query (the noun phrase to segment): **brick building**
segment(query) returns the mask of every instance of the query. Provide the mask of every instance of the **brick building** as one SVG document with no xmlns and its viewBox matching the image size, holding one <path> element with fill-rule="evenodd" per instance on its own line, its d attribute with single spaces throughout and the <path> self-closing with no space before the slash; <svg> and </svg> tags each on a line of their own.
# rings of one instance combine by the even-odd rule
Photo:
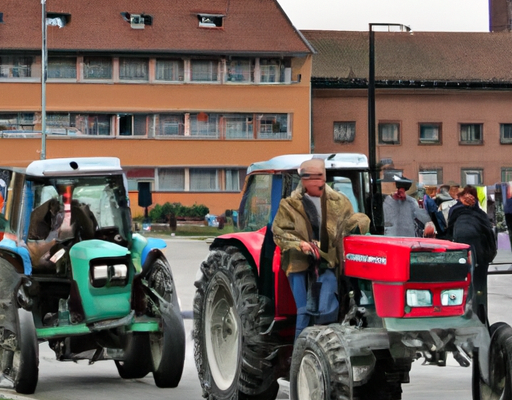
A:
<svg viewBox="0 0 512 400">
<path fill-rule="evenodd" d="M 312 51 L 307 42 L 294 27 L 275 0 L 163 0 L 141 1 L 102 0 L 80 1 L 46 0 L 48 64 L 46 87 L 46 158 L 82 156 L 118 156 L 128 173 L 134 216 L 143 212 L 136 205 L 138 182 L 150 182 L 154 203 L 179 202 L 185 205 L 204 204 L 214 213 L 237 207 L 246 169 L 250 163 L 280 154 L 310 152 L 310 80 Z M 0 5 L 0 151 L 2 165 L 24 166 L 41 156 L 42 142 L 42 18 L 43 6 L 36 2 L 30 6 L 24 0 L 5 0 Z"/>
<path fill-rule="evenodd" d="M 376 128 L 377 160 L 385 171 L 402 173 L 409 178 L 431 185 L 450 182 L 491 185 L 497 182 L 512 180 L 512 112 L 512 37 L 509 33 L 375 32 L 376 115 Z M 369 32 L 317 31 L 302 31 L 317 53 L 314 57 L 312 79 L 312 117 L 314 152 L 368 152 L 368 90 Z"/>
</svg>

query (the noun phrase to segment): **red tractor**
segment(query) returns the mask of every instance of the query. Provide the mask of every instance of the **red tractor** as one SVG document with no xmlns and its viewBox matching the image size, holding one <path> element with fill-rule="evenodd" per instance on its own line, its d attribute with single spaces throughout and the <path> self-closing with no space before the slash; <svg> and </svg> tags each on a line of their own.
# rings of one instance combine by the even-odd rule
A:
<svg viewBox="0 0 512 400">
<path fill-rule="evenodd" d="M 476 306 L 472 279 L 474 264 L 468 245 L 433 239 L 387 237 L 376 235 L 352 235 L 344 239 L 343 267 L 339 281 L 350 282 L 351 289 L 345 294 L 340 282 L 340 296 L 348 299 L 336 323 L 310 326 L 294 341 L 296 308 L 287 278 L 281 267 L 281 255 L 273 240 L 271 226 L 281 198 L 288 197 L 299 181 L 297 167 L 312 155 L 289 155 L 250 165 L 238 216 L 241 232 L 217 237 L 210 246 L 210 253 L 202 264 L 195 283 L 194 322 L 195 360 L 204 396 L 211 400 L 237 399 L 256 400 L 275 400 L 279 389 L 278 378 L 290 380 L 290 399 L 373 399 L 401 399 L 401 384 L 408 383 L 411 365 L 419 352 L 432 353 L 448 351 L 473 359 L 473 399 L 511 398 L 512 382 L 512 328 L 501 322 L 488 327 L 485 309 Z M 355 211 L 364 212 L 372 219 L 373 233 L 381 231 L 382 219 L 378 194 L 370 193 L 370 176 L 366 156 L 357 154 L 314 155 L 326 160 L 327 183 L 350 198 Z"/>
</svg>

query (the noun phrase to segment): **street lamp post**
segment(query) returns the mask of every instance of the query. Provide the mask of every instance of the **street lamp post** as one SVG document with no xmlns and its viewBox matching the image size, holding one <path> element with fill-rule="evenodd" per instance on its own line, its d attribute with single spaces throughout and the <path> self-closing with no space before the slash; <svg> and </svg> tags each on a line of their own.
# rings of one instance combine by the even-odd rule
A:
<svg viewBox="0 0 512 400">
<path fill-rule="evenodd" d="M 41 128 L 42 144 L 41 148 L 40 159 L 42 160 L 46 159 L 46 89 L 47 67 L 47 35 L 46 12 L 46 0 L 41 0 L 42 12 L 42 53 L 41 62 L 42 66 L 41 81 Z"/>
<path fill-rule="evenodd" d="M 377 162 L 376 149 L 376 139 L 375 94 L 375 36 L 373 28 L 376 27 L 387 27 L 388 31 L 392 27 L 399 27 L 401 31 L 412 31 L 409 27 L 402 24 L 390 23 L 369 23 L 369 67 L 368 90 L 368 149 L 371 183 L 373 196 L 376 196 L 380 192 L 378 188 L 378 181 L 380 177 L 380 167 Z M 374 215 L 378 213 L 376 210 L 377 205 L 372 203 L 372 208 Z"/>
</svg>

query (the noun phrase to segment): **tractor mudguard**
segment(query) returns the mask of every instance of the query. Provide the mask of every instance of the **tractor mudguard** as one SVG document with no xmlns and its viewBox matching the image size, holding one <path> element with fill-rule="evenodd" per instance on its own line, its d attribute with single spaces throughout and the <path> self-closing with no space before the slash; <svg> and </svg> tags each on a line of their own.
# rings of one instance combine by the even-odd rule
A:
<svg viewBox="0 0 512 400">
<path fill-rule="evenodd" d="M 132 237 L 132 249 L 131 247 L 132 258 L 136 271 L 137 272 L 141 272 L 143 265 L 147 265 L 147 258 L 150 252 L 155 249 L 161 249 L 166 248 L 166 244 L 163 239 L 153 238 L 148 238 L 136 233 Z"/>
<path fill-rule="evenodd" d="M 264 227 L 254 232 L 242 232 L 222 235 L 216 238 L 210 246 L 210 250 L 216 249 L 225 245 L 228 243 L 239 242 L 241 246 L 236 246 L 242 249 L 243 247 L 249 253 L 258 271 L 260 267 L 260 255 L 267 227 Z"/>
<path fill-rule="evenodd" d="M 147 243 L 143 250 L 141 254 L 141 259 L 142 265 L 146 265 L 146 259 L 150 251 L 154 250 L 155 249 L 161 249 L 166 248 L 167 245 L 163 239 L 153 238 L 147 238 Z"/>
</svg>

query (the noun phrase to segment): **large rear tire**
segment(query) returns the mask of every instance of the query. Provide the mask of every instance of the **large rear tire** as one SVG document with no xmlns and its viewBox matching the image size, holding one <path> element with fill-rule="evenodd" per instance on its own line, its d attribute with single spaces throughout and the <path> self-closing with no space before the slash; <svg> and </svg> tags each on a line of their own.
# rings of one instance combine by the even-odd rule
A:
<svg viewBox="0 0 512 400">
<path fill-rule="evenodd" d="M 34 394 L 38 380 L 39 351 L 36 331 L 32 315 L 32 313 L 20 308 L 17 312 L 18 327 L 17 338 L 17 347 L 14 353 L 13 361 L 14 383 L 16 392 L 23 394 Z"/>
<path fill-rule="evenodd" d="M 258 400 L 272 400 L 276 398 L 279 388 L 275 371 L 277 354 L 274 347 L 262 334 L 267 328 L 270 322 L 265 317 L 265 299 L 258 294 L 256 277 L 247 260 L 237 248 L 232 246 L 212 251 L 201 266 L 202 276 L 195 284 L 197 289 L 194 301 L 194 324 L 193 333 L 195 349 L 194 354 L 201 386 L 210 399 L 226 400 L 231 399 Z"/>
<path fill-rule="evenodd" d="M 147 279 L 149 288 L 158 294 L 158 303 L 159 313 L 162 319 L 162 331 L 149 333 L 149 344 L 153 375 L 156 386 L 162 388 L 173 388 L 178 386 L 182 376 L 185 359 L 186 340 L 183 320 L 181 314 L 175 285 L 170 268 L 162 259 L 156 259 L 152 266 Z"/>
</svg>

